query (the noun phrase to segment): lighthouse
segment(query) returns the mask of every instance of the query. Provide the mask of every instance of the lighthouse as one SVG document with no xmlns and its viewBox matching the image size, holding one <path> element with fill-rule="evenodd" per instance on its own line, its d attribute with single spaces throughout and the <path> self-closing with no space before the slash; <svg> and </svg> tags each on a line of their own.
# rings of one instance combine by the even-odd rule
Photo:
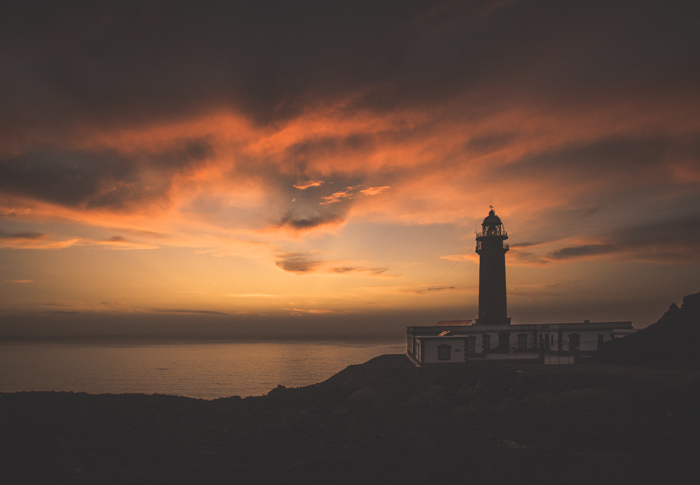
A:
<svg viewBox="0 0 700 485">
<path fill-rule="evenodd" d="M 490 214 L 483 220 L 481 233 L 477 233 L 476 240 L 476 252 L 480 257 L 479 284 L 479 309 L 477 324 L 482 325 L 510 325 L 511 320 L 507 315 L 506 280 L 505 254 L 509 249 L 509 245 L 503 242 L 509 238 L 500 219 L 491 206 Z"/>
<path fill-rule="evenodd" d="M 634 333 L 631 322 L 604 322 L 562 323 L 511 324 L 511 319 L 507 317 L 505 255 L 510 246 L 505 243 L 508 236 L 499 217 L 492 208 L 483 222 L 481 232 L 476 233 L 476 252 L 480 257 L 479 280 L 479 311 L 477 320 L 442 320 L 431 326 L 411 326 L 407 328 L 407 356 L 416 366 L 491 361 L 504 361 L 540 362 L 544 364 L 572 364 L 582 360 L 591 360 L 598 347 L 606 341 Z"/>
</svg>

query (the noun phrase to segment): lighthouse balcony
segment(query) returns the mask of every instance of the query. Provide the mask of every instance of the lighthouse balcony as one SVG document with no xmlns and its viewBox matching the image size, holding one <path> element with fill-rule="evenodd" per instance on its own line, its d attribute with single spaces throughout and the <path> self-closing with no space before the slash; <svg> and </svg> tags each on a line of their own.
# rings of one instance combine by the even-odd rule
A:
<svg viewBox="0 0 700 485">
<path fill-rule="evenodd" d="M 481 249 L 482 251 L 482 242 L 481 240 L 477 240 L 476 245 L 476 250 L 478 253 Z M 506 251 L 510 250 L 509 249 L 509 245 L 508 243 L 504 243 L 502 247 Z"/>
<path fill-rule="evenodd" d="M 506 238 L 508 237 L 507 232 L 500 227 L 490 227 L 480 232 L 476 232 L 476 237 L 478 238 L 498 236 L 502 236 Z"/>
</svg>

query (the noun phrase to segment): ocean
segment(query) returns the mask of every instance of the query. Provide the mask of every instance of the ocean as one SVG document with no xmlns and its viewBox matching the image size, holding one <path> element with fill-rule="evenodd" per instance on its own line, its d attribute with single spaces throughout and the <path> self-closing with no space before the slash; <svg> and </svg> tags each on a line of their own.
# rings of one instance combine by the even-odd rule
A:
<svg viewBox="0 0 700 485">
<path fill-rule="evenodd" d="M 173 341 L 160 341 L 90 340 L 92 341 L 0 342 L 0 392 L 37 391 L 71 391 L 95 394 L 106 393 L 124 393 L 167 394 L 206 399 L 235 396 L 247 397 L 263 395 L 279 385 L 290 387 L 305 386 L 323 381 L 349 365 L 359 364 L 379 355 L 405 352 L 405 344 L 396 342 L 350 341 L 195 342 Z"/>
</svg>

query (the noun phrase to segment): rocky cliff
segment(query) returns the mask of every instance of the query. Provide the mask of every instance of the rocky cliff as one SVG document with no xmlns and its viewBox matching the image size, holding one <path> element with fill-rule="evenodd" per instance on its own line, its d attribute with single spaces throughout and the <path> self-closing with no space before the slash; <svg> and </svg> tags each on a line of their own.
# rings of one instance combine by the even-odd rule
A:
<svg viewBox="0 0 700 485">
<path fill-rule="evenodd" d="M 606 342 L 598 352 L 598 356 L 602 362 L 642 365 L 685 367 L 700 368 L 700 293 L 684 296 L 681 308 L 673 303 L 667 312 L 655 323 L 636 333 L 617 340 Z"/>
</svg>

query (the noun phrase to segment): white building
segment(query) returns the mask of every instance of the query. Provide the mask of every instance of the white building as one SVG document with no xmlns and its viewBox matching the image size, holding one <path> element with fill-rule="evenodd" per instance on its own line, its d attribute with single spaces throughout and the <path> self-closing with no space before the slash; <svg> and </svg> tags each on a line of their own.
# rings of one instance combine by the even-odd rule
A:
<svg viewBox="0 0 700 485">
<path fill-rule="evenodd" d="M 631 322 L 598 322 L 504 325 L 486 325 L 472 324 L 470 320 L 439 322 L 433 326 L 415 326 L 407 328 L 407 355 L 418 365 L 426 364 L 459 363 L 470 361 L 505 360 L 538 361 L 548 364 L 567 364 L 591 357 L 601 343 L 634 332 Z"/>
<path fill-rule="evenodd" d="M 479 317 L 474 324 L 470 320 L 442 321 L 433 326 L 416 326 L 407 328 L 407 354 L 417 365 L 466 362 L 472 360 L 517 360 L 538 361 L 548 364 L 571 364 L 580 359 L 590 358 L 601 343 L 634 332 L 631 322 L 596 322 L 511 325 L 511 319 L 507 317 L 505 255 L 510 248 L 504 241 L 509 239 L 501 221 L 492 209 L 482 223 L 482 232 L 476 235 L 476 251 L 480 257 L 479 290 Z"/>
</svg>

